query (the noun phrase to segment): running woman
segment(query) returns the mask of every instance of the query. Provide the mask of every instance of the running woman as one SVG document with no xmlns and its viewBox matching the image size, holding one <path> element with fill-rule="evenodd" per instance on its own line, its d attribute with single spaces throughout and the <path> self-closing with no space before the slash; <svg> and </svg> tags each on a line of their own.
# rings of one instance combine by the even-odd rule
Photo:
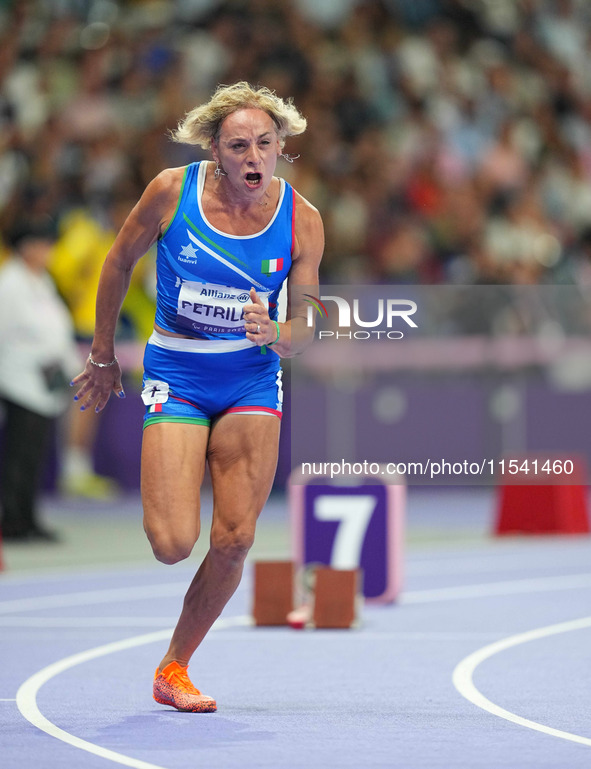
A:
<svg viewBox="0 0 591 769">
<path fill-rule="evenodd" d="M 194 687 L 186 673 L 190 659 L 240 583 L 245 558 L 254 540 L 256 521 L 270 493 L 276 469 L 282 401 L 280 358 L 298 355 L 310 341 L 314 331 L 306 325 L 306 305 L 297 290 L 315 292 L 324 242 L 322 222 L 318 211 L 274 172 L 287 136 L 302 134 L 307 123 L 293 104 L 266 88 L 242 83 L 219 87 L 208 102 L 190 111 L 172 135 L 173 140 L 209 149 L 213 159 L 162 171 L 147 187 L 106 256 L 97 293 L 95 335 L 84 371 L 73 380 L 81 408 L 103 410 L 112 392 L 124 398 L 114 341 L 116 323 L 132 272 L 139 259 L 157 242 L 157 305 L 154 329 L 145 349 L 143 401 L 146 407 L 142 445 L 141 486 L 145 530 L 157 560 L 172 565 L 189 556 L 200 534 L 200 491 L 207 461 L 213 489 L 213 512 L 209 550 L 189 587 L 171 642 L 154 675 L 153 696 L 158 702 L 192 712 L 215 712 L 217 702 Z M 289 295 L 285 322 L 278 322 L 277 297 L 285 279 Z"/>
</svg>

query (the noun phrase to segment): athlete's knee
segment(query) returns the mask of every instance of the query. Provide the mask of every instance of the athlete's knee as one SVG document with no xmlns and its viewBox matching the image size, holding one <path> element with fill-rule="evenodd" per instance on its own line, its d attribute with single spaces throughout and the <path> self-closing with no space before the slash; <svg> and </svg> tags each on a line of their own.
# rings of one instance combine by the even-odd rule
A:
<svg viewBox="0 0 591 769">
<path fill-rule="evenodd" d="M 148 526 L 144 522 L 144 527 L 154 555 L 158 561 L 168 565 L 172 565 L 181 561 L 189 557 L 198 538 L 195 534 L 187 532 L 183 533 L 160 528 L 156 528 Z"/>
<path fill-rule="evenodd" d="M 194 544 L 187 541 L 180 541 L 173 538 L 164 539 L 162 538 L 153 539 L 148 535 L 155 558 L 162 563 L 169 565 L 175 564 L 189 557 L 192 551 Z"/>
<path fill-rule="evenodd" d="M 229 525 L 217 524 L 213 526 L 211 534 L 211 549 L 218 556 L 230 561 L 241 562 L 245 559 L 254 542 L 254 528 L 248 525 Z"/>
</svg>

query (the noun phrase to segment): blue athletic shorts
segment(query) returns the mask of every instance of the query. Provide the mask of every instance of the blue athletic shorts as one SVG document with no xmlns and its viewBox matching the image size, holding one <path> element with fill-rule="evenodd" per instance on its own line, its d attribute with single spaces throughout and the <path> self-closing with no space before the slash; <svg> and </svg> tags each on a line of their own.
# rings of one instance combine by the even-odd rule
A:
<svg viewBox="0 0 591 769">
<path fill-rule="evenodd" d="M 142 400 L 146 406 L 144 426 L 158 422 L 178 422 L 210 425 L 213 419 L 227 413 L 261 414 L 274 415 L 281 418 L 283 398 L 279 357 L 270 350 L 261 353 L 262 348 L 252 347 L 226 352 L 200 352 L 203 342 L 167 337 L 155 332 L 146 346 L 144 357 L 144 370 Z"/>
</svg>

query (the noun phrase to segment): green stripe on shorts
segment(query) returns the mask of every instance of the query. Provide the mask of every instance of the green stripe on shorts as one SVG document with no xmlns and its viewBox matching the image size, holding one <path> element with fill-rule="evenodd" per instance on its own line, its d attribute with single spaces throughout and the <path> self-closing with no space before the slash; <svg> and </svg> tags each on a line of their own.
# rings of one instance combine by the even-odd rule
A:
<svg viewBox="0 0 591 769">
<path fill-rule="evenodd" d="M 181 416 L 162 414 L 153 414 L 144 419 L 143 429 L 145 429 L 148 425 L 158 423 L 178 423 L 193 424 L 205 426 L 210 426 L 210 420 L 203 417 L 197 417 Z"/>
</svg>

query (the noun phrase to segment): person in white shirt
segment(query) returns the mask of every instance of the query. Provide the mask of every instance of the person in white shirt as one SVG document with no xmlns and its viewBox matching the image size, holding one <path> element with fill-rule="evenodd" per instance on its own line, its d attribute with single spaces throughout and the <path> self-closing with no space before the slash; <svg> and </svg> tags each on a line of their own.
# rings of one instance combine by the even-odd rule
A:
<svg viewBox="0 0 591 769">
<path fill-rule="evenodd" d="M 3 457 L 0 472 L 0 529 L 4 540 L 31 541 L 56 541 L 57 535 L 39 524 L 36 503 L 47 454 L 47 446 L 53 421 L 67 408 L 69 400 L 69 382 L 80 365 L 71 318 L 46 269 L 54 238 L 51 221 L 17 224 L 7 238 L 14 255 L 0 267 L 0 409 L 3 414 Z"/>
</svg>

